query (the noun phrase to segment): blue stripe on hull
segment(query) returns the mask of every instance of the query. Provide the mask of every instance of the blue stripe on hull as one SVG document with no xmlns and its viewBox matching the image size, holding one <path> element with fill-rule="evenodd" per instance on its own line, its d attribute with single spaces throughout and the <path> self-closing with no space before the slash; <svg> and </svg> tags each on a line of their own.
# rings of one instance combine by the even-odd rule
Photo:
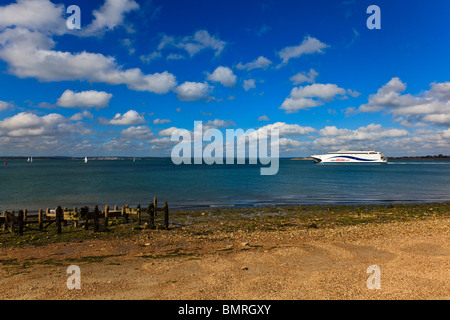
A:
<svg viewBox="0 0 450 320">
<path fill-rule="evenodd" d="M 378 160 L 372 159 L 366 159 L 350 156 L 335 156 L 329 159 L 336 158 L 345 158 L 361 161 L 365 161 L 369 162 L 376 161 Z"/>
</svg>

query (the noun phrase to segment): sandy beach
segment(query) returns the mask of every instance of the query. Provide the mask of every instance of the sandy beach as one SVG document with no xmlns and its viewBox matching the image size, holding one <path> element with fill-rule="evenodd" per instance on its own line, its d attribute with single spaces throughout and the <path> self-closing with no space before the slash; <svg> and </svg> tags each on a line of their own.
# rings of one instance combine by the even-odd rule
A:
<svg viewBox="0 0 450 320">
<path fill-rule="evenodd" d="M 408 207 L 358 208 L 351 207 L 333 211 L 333 207 L 312 211 L 305 208 L 270 208 L 263 212 L 259 209 L 231 209 L 224 213 L 219 210 L 172 213 L 170 230 L 136 230 L 132 224 L 118 224 L 109 231 L 95 234 L 91 231 L 66 231 L 71 237 L 58 236 L 51 232 L 38 234 L 31 233 L 21 238 L 3 232 L 0 236 L 0 299 L 183 299 L 288 299 L 450 299 L 450 219 L 449 204 L 420 205 L 414 214 L 406 218 L 403 210 L 408 211 Z M 68 265 L 78 265 L 81 271 L 81 289 L 67 289 Z M 368 289 L 368 267 L 376 265 L 380 271 L 380 289 Z"/>
</svg>

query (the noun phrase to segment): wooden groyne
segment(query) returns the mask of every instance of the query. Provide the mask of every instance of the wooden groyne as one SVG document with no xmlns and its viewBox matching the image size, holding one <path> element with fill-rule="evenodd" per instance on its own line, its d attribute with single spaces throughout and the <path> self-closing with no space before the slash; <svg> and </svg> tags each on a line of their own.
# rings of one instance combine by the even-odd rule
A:
<svg viewBox="0 0 450 320">
<path fill-rule="evenodd" d="M 59 206 L 52 210 L 48 207 L 46 210 L 40 209 L 37 215 L 29 215 L 27 209 L 17 211 L 17 215 L 14 210 L 8 211 L 4 209 L 0 216 L 0 230 L 23 235 L 25 231 L 33 229 L 44 230 L 52 224 L 56 225 L 57 234 L 61 234 L 64 227 L 71 225 L 77 228 L 83 226 L 85 230 L 91 229 L 95 232 L 99 232 L 102 230 L 107 230 L 110 220 L 121 220 L 128 224 L 132 220 L 136 220 L 139 228 L 144 222 L 149 229 L 153 229 L 160 228 L 169 230 L 169 209 L 166 201 L 161 209 L 157 203 L 156 195 L 153 202 L 143 207 L 139 204 L 132 208 L 128 204 L 119 208 L 116 204 L 111 208 L 107 204 L 102 211 L 96 206 L 90 208 L 86 206 L 80 208 L 76 207 L 70 209 Z M 162 225 L 157 226 L 155 222 L 159 211 L 163 213 Z"/>
</svg>

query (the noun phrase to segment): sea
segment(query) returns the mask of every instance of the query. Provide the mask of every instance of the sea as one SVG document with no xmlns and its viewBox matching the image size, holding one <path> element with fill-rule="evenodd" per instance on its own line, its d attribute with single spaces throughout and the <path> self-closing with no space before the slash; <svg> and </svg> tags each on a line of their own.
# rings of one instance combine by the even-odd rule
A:
<svg viewBox="0 0 450 320">
<path fill-rule="evenodd" d="M 7 160 L 7 164 L 0 163 L 0 210 L 13 210 L 26 209 L 31 212 L 39 209 L 54 208 L 58 206 L 66 207 L 130 205 L 148 206 L 156 195 L 159 203 L 168 202 L 170 208 L 185 209 L 310 204 L 368 204 L 445 202 L 450 201 L 450 161 L 429 160 L 425 161 L 394 160 L 384 164 L 315 164 L 311 161 L 303 160 L 280 159 L 279 170 L 276 175 L 260 175 L 260 165 L 243 164 L 223 165 L 202 165 L 173 164 L 170 158 L 114 160 L 90 160 L 86 163 L 81 159 L 55 159 L 49 160 L 35 159 L 32 163 L 25 160 Z"/>
</svg>

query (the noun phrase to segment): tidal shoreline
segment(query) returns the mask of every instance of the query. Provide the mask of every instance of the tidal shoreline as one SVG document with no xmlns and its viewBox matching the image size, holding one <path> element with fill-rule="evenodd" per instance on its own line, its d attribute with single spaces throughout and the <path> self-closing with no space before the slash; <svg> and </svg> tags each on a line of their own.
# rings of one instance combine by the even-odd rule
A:
<svg viewBox="0 0 450 320">
<path fill-rule="evenodd" d="M 108 229 L 95 232 L 81 228 L 68 228 L 58 235 L 53 230 L 25 232 L 23 237 L 0 231 L 0 299 L 176 299 L 432 299 L 450 299 L 450 203 L 405 204 L 354 206 L 305 206 L 238 208 L 172 211 L 169 230 L 146 228 L 145 224 L 140 227 L 134 221 L 128 224 L 112 220 Z M 82 277 L 81 290 L 69 290 L 66 285 L 67 275 L 66 270 L 69 265 L 80 266 Z M 369 290 L 366 285 L 368 266 L 380 266 L 382 277 L 381 290 Z"/>
</svg>

